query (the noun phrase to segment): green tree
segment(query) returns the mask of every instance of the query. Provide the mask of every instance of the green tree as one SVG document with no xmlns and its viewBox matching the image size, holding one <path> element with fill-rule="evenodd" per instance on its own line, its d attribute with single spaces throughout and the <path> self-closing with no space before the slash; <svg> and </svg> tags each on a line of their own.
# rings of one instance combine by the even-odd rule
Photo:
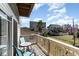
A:
<svg viewBox="0 0 79 59">
<path fill-rule="evenodd" d="M 38 31 L 41 32 L 42 32 L 43 23 L 42 20 L 40 20 L 37 25 Z"/>
</svg>

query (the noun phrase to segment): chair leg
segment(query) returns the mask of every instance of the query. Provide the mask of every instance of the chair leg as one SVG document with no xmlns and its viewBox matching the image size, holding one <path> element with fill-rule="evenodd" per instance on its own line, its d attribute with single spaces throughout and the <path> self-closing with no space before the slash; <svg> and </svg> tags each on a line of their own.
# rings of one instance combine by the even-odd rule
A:
<svg viewBox="0 0 79 59">
<path fill-rule="evenodd" d="M 24 46 L 23 48 L 23 52 L 25 50 Z"/>
</svg>

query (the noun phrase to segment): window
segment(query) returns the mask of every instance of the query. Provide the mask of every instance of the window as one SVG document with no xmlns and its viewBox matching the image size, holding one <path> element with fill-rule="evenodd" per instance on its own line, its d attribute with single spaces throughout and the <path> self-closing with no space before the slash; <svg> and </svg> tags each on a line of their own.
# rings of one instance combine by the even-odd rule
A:
<svg viewBox="0 0 79 59">
<path fill-rule="evenodd" d="M 10 36 L 9 37 L 10 33 L 9 35 L 10 30 L 9 32 L 9 26 L 10 20 L 9 20 L 7 15 L 5 15 L 1 10 L 0 12 L 0 56 L 8 55 L 8 51 L 9 47 L 7 47 L 11 44 L 9 44 Z"/>
</svg>

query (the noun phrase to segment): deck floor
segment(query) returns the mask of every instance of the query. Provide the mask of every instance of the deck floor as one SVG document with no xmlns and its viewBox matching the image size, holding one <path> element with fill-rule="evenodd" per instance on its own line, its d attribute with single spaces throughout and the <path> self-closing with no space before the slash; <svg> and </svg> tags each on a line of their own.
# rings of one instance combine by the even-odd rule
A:
<svg viewBox="0 0 79 59">
<path fill-rule="evenodd" d="M 31 48 L 34 52 L 36 55 L 37 56 L 46 56 L 40 48 L 35 44 L 28 47 Z M 31 42 L 35 42 L 35 40 L 30 38 L 29 40 L 25 40 Z M 20 48 L 21 50 L 25 50 L 25 52 L 27 48 L 25 49 L 26 48 L 22 49 L 24 48 L 21 49 L 21 46 Z"/>
<path fill-rule="evenodd" d="M 33 45 L 31 46 L 34 51 L 36 54 L 36 56 L 46 56 L 42 51 L 37 45 Z"/>
</svg>

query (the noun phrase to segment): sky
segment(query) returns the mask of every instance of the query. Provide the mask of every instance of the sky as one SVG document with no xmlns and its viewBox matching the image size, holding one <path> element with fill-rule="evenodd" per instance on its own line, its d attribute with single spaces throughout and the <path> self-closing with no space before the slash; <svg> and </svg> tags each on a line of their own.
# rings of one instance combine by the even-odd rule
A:
<svg viewBox="0 0 79 59">
<path fill-rule="evenodd" d="M 35 4 L 30 16 L 31 17 L 24 17 L 20 16 L 21 27 L 29 27 L 30 23 L 28 22 L 33 21 L 39 22 L 37 21 L 42 20 L 44 22 L 46 22 L 46 27 L 50 25 L 51 24 L 57 24 L 61 25 L 66 24 L 71 24 L 72 26 L 72 19 L 74 19 L 74 23 L 79 25 L 79 20 L 78 22 L 79 18 L 79 3 L 37 3 L 39 4 Z"/>
</svg>

